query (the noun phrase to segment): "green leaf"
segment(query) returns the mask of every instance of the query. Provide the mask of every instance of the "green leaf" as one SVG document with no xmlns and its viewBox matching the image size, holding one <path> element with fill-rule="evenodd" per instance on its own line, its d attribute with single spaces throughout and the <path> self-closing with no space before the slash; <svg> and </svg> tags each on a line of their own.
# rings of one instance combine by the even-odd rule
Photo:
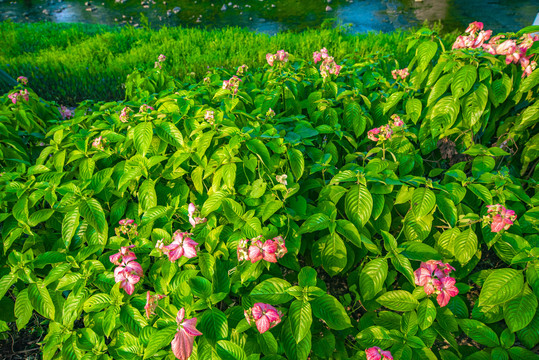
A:
<svg viewBox="0 0 539 360">
<path fill-rule="evenodd" d="M 422 301 L 419 305 L 417 309 L 418 320 L 419 326 L 422 330 L 429 328 L 433 323 L 436 317 L 437 312 L 434 304 L 431 300 L 427 298 Z"/>
<path fill-rule="evenodd" d="M 152 123 L 148 122 L 142 122 L 137 125 L 134 129 L 134 146 L 138 153 L 144 156 L 149 148 L 151 144 L 153 134 L 153 130 Z"/>
<path fill-rule="evenodd" d="M 138 198 L 141 209 L 145 211 L 157 206 L 157 195 L 155 189 L 155 183 L 151 179 L 147 179 L 140 185 L 139 190 L 139 194 Z"/>
<path fill-rule="evenodd" d="M 412 212 L 416 219 L 420 219 L 430 213 L 434 207 L 436 203 L 436 197 L 434 193 L 430 190 L 426 188 L 419 188 L 414 190 L 411 201 L 412 203 Z"/>
<path fill-rule="evenodd" d="M 169 144 L 175 147 L 183 147 L 184 143 L 183 137 L 181 133 L 175 125 L 169 122 L 164 122 L 155 127 L 155 131 L 158 137 Z M 151 127 L 150 129 L 150 143 L 151 141 Z"/>
<path fill-rule="evenodd" d="M 44 210 L 39 210 L 33 213 L 29 216 L 28 223 L 32 228 L 42 222 L 46 221 L 53 215 L 54 211 L 53 209 L 42 209 Z"/>
<path fill-rule="evenodd" d="M 254 301 L 266 303 L 272 305 L 281 304 L 290 301 L 293 297 L 287 293 L 287 289 L 291 287 L 290 283 L 283 279 L 277 278 L 271 278 L 264 281 L 259 284 L 251 291 L 250 295 Z"/>
<path fill-rule="evenodd" d="M 200 321 L 197 327 L 204 335 L 205 338 L 209 340 L 213 344 L 220 340 L 226 339 L 228 336 L 228 320 L 225 314 L 221 311 L 216 308 L 212 307 L 211 309 L 206 311 L 200 319 Z"/>
<path fill-rule="evenodd" d="M 406 291 L 402 290 L 396 290 L 394 291 L 389 291 L 380 296 L 376 301 L 385 307 L 391 310 L 398 311 L 408 311 L 415 310 L 419 304 L 418 300 L 414 298 L 412 294 Z"/>
<path fill-rule="evenodd" d="M 194 296 L 204 299 L 209 298 L 212 294 L 212 284 L 208 279 L 198 276 L 189 279 L 189 285 Z"/>
<path fill-rule="evenodd" d="M 539 355 L 533 352 L 523 348 L 519 347 L 513 347 L 509 349 L 509 353 L 512 360 L 539 360 Z"/>
<path fill-rule="evenodd" d="M 244 350 L 239 346 L 229 341 L 225 340 L 221 340 L 217 342 L 216 350 L 218 354 L 222 360 L 246 360 L 247 358 Z"/>
<path fill-rule="evenodd" d="M 339 273 L 346 267 L 347 261 L 347 254 L 346 247 L 341 237 L 336 233 L 332 233 L 319 240 L 323 245 L 321 256 L 322 266 L 327 273 L 331 276 L 333 276 Z"/>
<path fill-rule="evenodd" d="M 316 270 L 310 267 L 306 266 L 307 267 L 302 267 L 302 268 L 298 275 L 298 280 L 299 286 L 303 287 L 316 286 L 316 282 L 317 274 Z"/>
<path fill-rule="evenodd" d="M 378 258 L 373 260 L 366 264 L 361 272 L 359 280 L 359 285 L 360 293 L 365 300 L 370 300 L 374 298 L 382 289 L 388 273 L 388 267 L 387 260 L 382 258 Z"/>
<path fill-rule="evenodd" d="M 104 235 L 107 235 L 108 231 L 107 223 L 103 209 L 98 201 L 92 198 L 81 201 L 80 212 L 84 219 L 98 232 Z"/>
<path fill-rule="evenodd" d="M 329 328 L 336 330 L 343 330 L 352 326 L 349 317 L 342 304 L 334 297 L 328 294 L 324 294 L 311 302 L 314 315 L 319 318 L 325 321 Z"/>
<path fill-rule="evenodd" d="M 415 125 L 419 119 L 421 115 L 422 109 L 422 104 L 420 100 L 415 98 L 410 98 L 406 103 L 406 112 L 407 114 L 413 122 Z"/>
<path fill-rule="evenodd" d="M 477 236 L 473 230 L 469 228 L 458 235 L 454 240 L 454 248 L 455 256 L 459 262 L 463 265 L 467 264 L 472 258 L 476 252 L 478 247 L 478 241 Z"/>
<path fill-rule="evenodd" d="M 498 337 L 494 331 L 480 321 L 468 319 L 460 319 L 458 321 L 459 325 L 464 332 L 471 338 L 480 344 L 490 347 L 494 347 L 500 345 Z"/>
<path fill-rule="evenodd" d="M 366 128 L 366 119 L 362 112 L 360 105 L 357 102 L 353 101 L 347 103 L 344 108 L 344 112 L 343 117 L 345 129 L 350 132 L 353 131 L 356 137 L 361 136 L 364 132 Z"/>
<path fill-rule="evenodd" d="M 457 71 L 453 78 L 451 82 L 451 91 L 454 97 L 457 99 L 464 95 L 471 89 L 477 78 L 477 71 L 475 66 L 471 65 L 465 65 Z"/>
<path fill-rule="evenodd" d="M 421 261 L 425 262 L 429 260 L 442 260 L 441 256 L 435 249 L 428 245 L 423 243 L 414 241 L 406 242 L 401 245 L 404 250 L 400 253 L 407 258 L 413 260 Z"/>
<path fill-rule="evenodd" d="M 367 223 L 371 215 L 373 206 L 373 198 L 366 186 L 360 184 L 352 186 L 345 196 L 345 211 L 348 219 L 360 229 Z"/>
<path fill-rule="evenodd" d="M 148 325 L 146 319 L 140 314 L 139 310 L 130 305 L 124 304 L 121 309 L 120 314 L 120 321 L 128 332 L 137 337 L 141 334 L 142 328 Z"/>
<path fill-rule="evenodd" d="M 526 327 L 532 320 L 536 312 L 538 305 L 538 299 L 528 286 L 524 286 L 523 292 L 518 296 L 508 301 L 504 305 L 504 316 L 506 324 L 512 332 L 516 332 Z"/>
<path fill-rule="evenodd" d="M 209 196 L 207 200 L 205 202 L 202 208 L 201 213 L 201 217 L 206 217 L 211 213 L 215 211 L 220 207 L 223 200 L 225 198 L 228 196 L 228 193 L 224 191 L 217 191 Z"/>
<path fill-rule="evenodd" d="M 164 347 L 168 347 L 171 343 L 174 338 L 177 331 L 177 325 L 172 325 L 164 328 L 152 334 L 150 338 L 147 346 L 144 352 L 144 359 L 152 358 L 158 351 Z"/>
<path fill-rule="evenodd" d="M 16 321 L 17 327 L 19 331 L 24 328 L 29 321 L 32 316 L 33 308 L 28 295 L 28 289 L 22 289 L 17 296 L 14 309 L 14 313 L 17 319 Z"/>
<path fill-rule="evenodd" d="M 288 315 L 290 322 L 291 330 L 295 341 L 298 345 L 310 332 L 310 328 L 312 323 L 312 315 L 311 304 L 306 301 L 294 300 L 289 309 Z"/>
<path fill-rule="evenodd" d="M 300 343 L 295 343 L 294 337 L 291 326 L 290 320 L 288 318 L 282 326 L 280 341 L 282 342 L 285 353 L 288 359 L 301 360 L 307 360 L 309 355 L 311 351 L 311 334 L 309 331 Z M 263 358 L 266 359 L 267 357 Z"/>
<path fill-rule="evenodd" d="M 112 297 L 108 294 L 103 293 L 99 293 L 93 295 L 85 301 L 83 308 L 85 312 L 95 312 L 100 311 L 106 308 L 111 305 L 112 301 Z"/>
<path fill-rule="evenodd" d="M 297 183 L 298 178 L 301 178 L 304 172 L 305 166 L 305 161 L 302 152 L 297 149 L 291 148 L 288 151 L 288 158 L 290 163 L 290 167 Z"/>
<path fill-rule="evenodd" d="M 446 74 L 441 77 L 436 83 L 433 87 L 429 95 L 427 102 L 427 106 L 429 106 L 441 96 L 445 93 L 451 83 L 453 76 L 452 74 Z"/>
<path fill-rule="evenodd" d="M 492 306 L 502 304 L 514 298 L 520 294 L 522 290 L 524 282 L 524 278 L 522 272 L 509 268 L 499 269 L 493 270 L 487 278 L 481 290 L 478 301 L 478 305 L 483 306 Z"/>
<path fill-rule="evenodd" d="M 527 348 L 531 349 L 535 347 L 539 342 L 539 311 L 536 311 L 535 315 L 531 322 L 523 329 L 517 332 L 518 338 Z"/>
<path fill-rule="evenodd" d="M 19 277 L 15 274 L 7 274 L 0 279 L 0 299 L 4 297 L 4 296 L 11 287 L 11 286 L 17 282 L 18 278 Z"/>
<path fill-rule="evenodd" d="M 43 316 L 52 320 L 54 320 L 55 312 L 55 308 L 49 292 L 47 288 L 41 283 L 31 283 L 28 288 L 28 297 L 30 300 L 31 304 L 36 311 Z"/>
<path fill-rule="evenodd" d="M 269 152 L 267 148 L 261 140 L 257 139 L 251 139 L 245 143 L 247 147 L 254 155 L 259 157 L 264 164 L 265 165 L 269 168 L 270 168 L 271 164 L 271 160 Z"/>
<path fill-rule="evenodd" d="M 328 216 L 322 213 L 318 213 L 310 216 L 301 226 L 298 232 L 299 235 L 306 233 L 308 233 L 325 229 L 329 226 L 330 220 Z"/>
</svg>

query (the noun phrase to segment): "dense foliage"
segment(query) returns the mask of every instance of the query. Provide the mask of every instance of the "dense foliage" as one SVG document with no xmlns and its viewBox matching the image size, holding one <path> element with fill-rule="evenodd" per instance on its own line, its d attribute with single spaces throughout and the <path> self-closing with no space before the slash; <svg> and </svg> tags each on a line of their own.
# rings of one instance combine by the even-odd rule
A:
<svg viewBox="0 0 539 360">
<path fill-rule="evenodd" d="M 133 72 L 127 79 L 125 102 L 82 102 L 73 112 L 37 97 L 24 77 L 16 88 L 0 98 L 0 215 L 3 255 L 0 260 L 1 331 L 25 328 L 34 312 L 48 321 L 48 332 L 42 343 L 43 359 L 260 359 L 501 359 L 526 360 L 539 358 L 531 351 L 539 342 L 539 210 L 538 167 L 539 69 L 524 77 L 522 67 L 477 48 L 446 49 L 431 30 L 422 30 L 405 43 L 414 57 L 406 66 L 384 57 L 363 57 L 352 54 L 341 57 L 329 49 L 310 48 L 309 60 L 275 49 L 267 57 L 268 64 L 261 72 L 244 67 L 232 72 L 213 68 L 199 83 L 189 77 L 177 81 L 168 71 L 171 55 L 162 56 L 150 70 Z"/>
<path fill-rule="evenodd" d="M 265 63 L 265 55 L 268 50 L 284 48 L 301 58 L 310 58 L 313 49 L 325 46 L 338 58 L 342 59 L 349 54 L 360 56 L 375 54 L 394 55 L 399 61 L 408 62 L 411 58 L 406 52 L 405 39 L 409 32 L 354 34 L 348 33 L 345 28 L 311 30 L 300 33 L 279 33 L 273 36 L 253 32 L 239 28 L 211 30 L 176 28 L 163 28 L 158 31 L 144 28 L 124 28 L 95 25 L 45 23 L 27 24 L 0 22 L 0 67 L 14 78 L 24 73 L 31 81 L 33 90 L 43 98 L 74 105 L 88 99 L 107 101 L 123 98 L 125 94 L 124 84 L 126 76 L 136 68 L 144 70 L 151 66 L 160 53 L 168 55 L 168 71 L 176 77 L 183 77 L 193 72 L 199 80 L 204 76 L 208 66 L 230 68 L 246 64 L 252 69 L 262 67 Z M 10 88 L 3 87 L 0 80 L 0 93 L 6 93 Z"/>
</svg>

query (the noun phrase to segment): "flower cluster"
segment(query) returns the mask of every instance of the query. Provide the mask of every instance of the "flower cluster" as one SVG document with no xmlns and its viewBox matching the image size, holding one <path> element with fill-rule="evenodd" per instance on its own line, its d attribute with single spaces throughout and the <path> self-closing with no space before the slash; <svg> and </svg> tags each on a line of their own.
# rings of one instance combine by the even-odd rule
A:
<svg viewBox="0 0 539 360">
<path fill-rule="evenodd" d="M 532 46 L 535 41 L 539 41 L 539 35 L 532 36 L 531 34 L 526 34 L 516 40 L 514 39 L 507 39 L 502 35 L 494 37 L 490 40 L 488 44 L 483 44 L 483 48 L 492 55 L 501 55 L 506 56 L 506 64 L 515 63 L 515 64 L 520 63 L 523 71 L 522 77 L 528 76 L 536 68 L 537 64 L 535 61 L 529 61 L 533 55 L 526 56 L 527 50 L 532 47 Z"/>
<path fill-rule="evenodd" d="M 320 66 L 320 72 L 321 76 L 325 79 L 326 78 L 331 74 L 338 76 L 342 67 L 341 65 L 337 65 L 333 57 L 327 57 L 322 63 Z"/>
<path fill-rule="evenodd" d="M 8 98 L 11 99 L 12 103 L 15 104 L 16 104 L 19 99 L 21 98 L 25 100 L 25 101 L 29 101 L 29 94 L 27 89 L 23 89 L 25 90 L 20 90 L 19 92 L 15 92 L 8 95 Z"/>
<path fill-rule="evenodd" d="M 20 76 L 17 78 L 17 82 L 22 84 L 23 85 L 27 85 L 28 83 L 28 78 L 24 76 Z"/>
<path fill-rule="evenodd" d="M 166 60 L 166 56 L 164 54 L 160 54 L 158 57 L 158 61 L 156 62 L 155 63 L 154 67 L 157 68 L 161 69 L 162 67 L 161 63 L 165 61 Z"/>
<path fill-rule="evenodd" d="M 132 295 L 134 291 L 135 286 L 143 275 L 143 270 L 140 264 L 133 260 L 137 259 L 135 253 L 129 250 L 135 246 L 131 245 L 126 247 L 122 247 L 118 253 L 110 256 L 109 261 L 117 266 L 114 272 L 115 283 L 120 283 L 120 288 L 123 288 L 127 294 Z"/>
<path fill-rule="evenodd" d="M 455 42 L 452 47 L 454 49 L 473 49 L 477 48 L 482 47 L 483 43 L 489 39 L 492 34 L 492 30 L 483 31 L 483 26 L 484 26 L 482 22 L 472 22 L 468 27 L 465 32 L 469 35 L 465 36 L 458 36 Z"/>
<path fill-rule="evenodd" d="M 384 351 L 379 347 L 375 346 L 365 350 L 367 360 L 393 360 L 393 357 L 390 351 Z"/>
<path fill-rule="evenodd" d="M 419 286 L 423 286 L 426 294 L 430 295 L 434 293 L 437 294 L 437 302 L 442 307 L 447 305 L 451 297 L 458 295 L 459 291 L 455 286 L 456 280 L 453 278 L 448 276 L 450 272 L 456 270 L 449 264 L 434 260 L 429 260 L 429 261 L 421 263 L 420 267 L 414 272 L 415 280 L 415 284 Z"/>
<path fill-rule="evenodd" d="M 408 67 L 403 69 L 397 69 L 392 71 L 391 73 L 394 80 L 397 80 L 399 76 L 402 80 L 403 80 L 407 78 L 409 75 Z"/>
<path fill-rule="evenodd" d="M 269 65 L 273 67 L 275 63 L 276 62 L 282 65 L 283 65 L 288 62 L 289 58 L 289 53 L 283 50 L 279 50 L 276 54 L 272 54 L 270 53 L 266 54 L 266 59 Z"/>
<path fill-rule="evenodd" d="M 137 229 L 138 225 L 131 219 L 127 219 L 127 218 L 119 221 L 119 227 L 115 228 L 115 232 L 117 236 L 121 236 L 121 234 L 126 235 L 130 238 L 134 237 L 138 235 Z"/>
<path fill-rule="evenodd" d="M 165 295 L 161 295 L 157 294 L 152 296 L 150 292 L 149 290 L 146 297 L 147 299 L 146 305 L 144 306 L 146 318 L 150 319 L 151 315 L 155 313 L 155 309 L 156 309 L 158 305 L 158 301 L 166 297 Z"/>
<path fill-rule="evenodd" d="M 491 231 L 497 233 L 503 229 L 508 230 L 517 217 L 515 211 L 507 209 L 502 205 L 498 204 L 494 205 L 487 205 L 488 210 L 487 211 L 488 215 L 483 218 L 485 224 L 491 224 Z"/>
<path fill-rule="evenodd" d="M 255 324 L 259 332 L 262 334 L 270 329 L 274 327 L 281 322 L 281 318 L 282 314 L 276 309 L 272 306 L 268 304 L 260 303 L 255 303 L 252 308 L 244 311 L 247 322 L 251 325 Z"/>
<path fill-rule="evenodd" d="M 393 134 L 393 128 L 397 127 L 401 127 L 405 124 L 398 115 L 394 114 L 390 117 L 393 122 L 391 122 L 378 128 L 375 128 L 368 131 L 367 135 L 369 139 L 376 142 L 381 141 L 389 140 Z"/>
<path fill-rule="evenodd" d="M 200 331 L 196 329 L 197 318 L 193 318 L 184 320 L 185 316 L 185 309 L 181 308 L 178 312 L 176 319 L 177 325 L 177 332 L 174 338 L 171 343 L 171 347 L 173 352 L 177 359 L 182 360 L 187 360 L 191 355 L 193 348 L 194 342 L 194 338 L 203 334 Z"/>
<path fill-rule="evenodd" d="M 128 122 L 129 118 L 129 113 L 133 111 L 128 107 L 124 107 L 121 112 L 119 118 L 121 122 Z"/>
<path fill-rule="evenodd" d="M 483 23 L 479 22 L 472 22 L 466 30 L 467 36 L 459 36 L 453 45 L 452 49 L 469 49 L 482 48 L 489 53 L 493 55 L 501 55 L 506 56 L 506 64 L 515 63 L 520 63 L 523 70 L 522 78 L 530 75 L 537 65 L 536 61 L 530 61 L 532 55 L 526 56 L 527 50 L 532 46 L 535 41 L 539 41 L 539 35 L 526 34 L 518 39 L 508 39 L 503 35 L 495 36 L 491 38 L 492 30 L 483 31 Z"/>
<path fill-rule="evenodd" d="M 249 245 L 249 240 L 245 239 L 240 240 L 237 250 L 238 258 L 239 261 L 250 260 L 252 264 L 262 260 L 274 263 L 276 263 L 278 259 L 283 257 L 288 252 L 283 237 L 279 236 L 272 239 L 269 239 L 264 242 L 261 241 L 262 235 L 258 236 L 258 237 L 251 239 L 251 245 Z"/>
<path fill-rule="evenodd" d="M 173 240 L 171 244 L 164 246 L 162 239 L 157 242 L 156 248 L 167 256 L 171 262 L 177 261 L 180 257 L 184 256 L 187 258 L 192 258 L 196 257 L 197 253 L 197 243 L 189 237 L 190 233 L 186 232 L 180 232 L 178 229 L 173 236 Z"/>
<path fill-rule="evenodd" d="M 245 74 L 248 69 L 248 66 L 244 64 L 238 67 L 236 75 L 240 76 Z"/>
<path fill-rule="evenodd" d="M 314 63 L 316 64 L 316 63 L 325 59 L 329 57 L 328 51 L 326 48 L 322 48 L 319 52 L 317 51 L 316 50 L 313 54 Z"/>
<path fill-rule="evenodd" d="M 92 147 L 98 150 L 104 150 L 103 141 L 103 140 L 102 136 L 98 136 L 100 137 L 95 138 L 92 143 Z"/>
<path fill-rule="evenodd" d="M 214 111 L 210 110 L 207 110 L 204 116 L 204 118 L 210 125 L 214 125 Z"/>
<path fill-rule="evenodd" d="M 228 80 L 223 81 L 223 85 L 222 88 L 225 89 L 230 90 L 234 93 L 232 94 L 237 94 L 241 80 L 240 78 L 235 75 L 233 77 Z"/>
<path fill-rule="evenodd" d="M 146 104 L 142 104 L 144 105 L 141 105 L 139 109 L 139 113 L 145 113 L 149 110 L 153 111 L 154 109 L 154 108 Z"/>
<path fill-rule="evenodd" d="M 199 224 L 204 223 L 208 220 L 205 218 L 201 218 L 197 216 L 195 216 L 195 213 L 199 213 L 195 204 L 191 203 L 190 203 L 188 207 L 189 223 L 194 227 Z"/>
<path fill-rule="evenodd" d="M 64 120 L 73 118 L 74 116 L 74 112 L 75 111 L 71 110 L 65 106 L 61 105 L 58 109 L 61 115 Z"/>
</svg>

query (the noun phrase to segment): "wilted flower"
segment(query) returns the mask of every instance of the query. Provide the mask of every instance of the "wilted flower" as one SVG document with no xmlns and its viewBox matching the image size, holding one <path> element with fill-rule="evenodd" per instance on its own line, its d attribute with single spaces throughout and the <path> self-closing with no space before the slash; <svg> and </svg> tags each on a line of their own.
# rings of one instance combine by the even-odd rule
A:
<svg viewBox="0 0 539 360">
<path fill-rule="evenodd" d="M 199 245 L 189 237 L 188 238 L 189 232 L 180 232 L 179 230 L 174 233 L 172 243 L 168 245 L 161 248 L 164 254 L 166 254 L 171 262 L 177 261 L 180 257 L 184 256 L 188 258 L 193 258 L 197 256 L 197 252 L 196 246 Z"/>
<path fill-rule="evenodd" d="M 249 250 L 248 252 L 249 240 L 247 239 L 240 239 L 239 242 L 237 249 L 238 261 L 242 261 L 249 260 Z"/>
<path fill-rule="evenodd" d="M 149 110 L 153 111 L 154 109 L 154 108 L 146 104 L 144 104 L 140 106 L 139 113 L 144 113 L 148 111 Z"/>
<path fill-rule="evenodd" d="M 450 264 L 435 260 L 429 260 L 429 261 L 421 263 L 420 267 L 414 272 L 415 284 L 419 286 L 423 286 L 425 293 L 429 296 L 434 293 L 437 294 L 437 302 L 442 307 L 447 305 L 451 297 L 458 295 L 458 289 L 454 286 L 456 282 L 454 278 L 448 276 L 450 272 L 455 270 Z"/>
<path fill-rule="evenodd" d="M 384 351 L 380 348 L 376 346 L 372 347 L 365 350 L 366 354 L 367 360 L 394 360 L 390 351 Z"/>
<path fill-rule="evenodd" d="M 249 324 L 251 325 L 255 324 L 259 332 L 262 334 L 270 329 L 274 327 L 281 322 L 281 318 L 282 314 L 276 309 L 272 306 L 268 304 L 260 303 L 255 303 L 252 308 L 243 312 Z"/>
<path fill-rule="evenodd" d="M 498 232 L 503 229 L 508 230 L 517 217 L 515 211 L 507 209 L 502 205 L 498 204 L 493 205 L 487 205 L 488 210 L 487 211 L 488 215 L 486 219 L 486 223 L 491 223 L 491 232 Z"/>
<path fill-rule="evenodd" d="M 27 85 L 28 83 L 28 78 L 24 76 L 20 76 L 17 78 L 17 82 L 21 83 L 23 85 Z"/>
<path fill-rule="evenodd" d="M 198 213 L 198 211 L 196 207 L 193 203 L 190 203 L 188 207 L 188 211 L 189 219 L 190 224 L 194 227 L 196 227 L 196 225 L 203 223 L 207 221 L 207 219 L 205 218 L 196 217 L 194 213 Z"/>
<path fill-rule="evenodd" d="M 398 115 L 394 114 L 391 117 L 391 118 L 393 121 L 393 126 L 396 127 L 400 127 L 404 125 L 404 123 Z"/>
<path fill-rule="evenodd" d="M 269 118 L 273 118 L 275 115 L 275 111 L 270 108 L 269 109 L 266 113 L 266 117 Z"/>
<path fill-rule="evenodd" d="M 129 118 L 129 113 L 133 111 L 128 107 L 124 107 L 121 112 L 119 118 L 121 122 L 128 122 Z"/>
<path fill-rule="evenodd" d="M 286 186 L 287 184 L 287 175 L 285 174 L 281 175 L 276 175 L 276 178 L 277 182 L 281 184 Z"/>
<path fill-rule="evenodd" d="M 203 79 L 203 83 L 207 85 L 211 84 L 211 80 L 210 77 L 204 77 Z"/>
<path fill-rule="evenodd" d="M 131 219 L 127 219 L 127 218 L 119 221 L 119 227 L 115 228 L 115 232 L 117 236 L 121 236 L 120 234 L 128 235 L 129 237 L 130 238 L 138 235 L 137 229 L 138 225 Z"/>
<path fill-rule="evenodd" d="M 214 111 L 212 110 L 207 110 L 205 114 L 204 118 L 210 125 L 214 125 Z"/>
<path fill-rule="evenodd" d="M 103 150 L 104 148 L 102 142 L 102 136 L 98 136 L 100 137 L 95 138 L 92 143 L 92 147 L 98 150 Z"/>
<path fill-rule="evenodd" d="M 225 89 L 230 90 L 234 93 L 232 94 L 237 94 L 239 87 L 240 83 L 242 80 L 235 75 L 233 77 L 228 80 L 224 80 L 222 88 Z"/>
<path fill-rule="evenodd" d="M 159 295 L 157 294 L 152 296 L 150 292 L 149 290 L 146 297 L 147 299 L 146 305 L 144 306 L 146 318 L 150 319 L 151 315 L 154 314 L 155 310 L 156 309 L 158 305 L 158 301 L 167 296 L 163 295 Z"/>
<path fill-rule="evenodd" d="M 69 119 L 74 117 L 74 112 L 65 106 L 61 105 L 58 109 L 62 117 L 62 119 Z"/>
<path fill-rule="evenodd" d="M 196 329 L 197 318 L 192 318 L 184 321 L 185 315 L 185 309 L 181 308 L 178 312 L 176 319 L 178 327 L 177 332 L 174 338 L 171 343 L 172 350 L 177 359 L 182 360 L 187 360 L 191 355 L 193 347 L 194 341 L 195 336 L 199 336 L 203 334 Z"/>
<path fill-rule="evenodd" d="M 244 64 L 240 66 L 239 66 L 237 70 L 237 75 L 239 76 L 244 75 L 245 71 L 246 72 L 248 68 L 248 66 Z"/>
</svg>

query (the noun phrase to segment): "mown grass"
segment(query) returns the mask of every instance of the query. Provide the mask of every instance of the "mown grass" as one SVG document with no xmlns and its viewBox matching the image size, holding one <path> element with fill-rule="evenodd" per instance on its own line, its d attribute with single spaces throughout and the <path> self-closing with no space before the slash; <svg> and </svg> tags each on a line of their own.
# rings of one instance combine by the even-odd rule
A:
<svg viewBox="0 0 539 360">
<path fill-rule="evenodd" d="M 157 30 L 113 27 L 100 25 L 40 23 L 24 24 L 5 22 L 0 24 L 0 49 L 0 67 L 13 77 L 24 75 L 30 79 L 32 88 L 42 97 L 64 103 L 73 104 L 87 99 L 110 100 L 123 98 L 123 83 L 127 75 L 135 68 L 146 68 L 152 65 L 160 53 L 167 55 L 167 66 L 172 68 L 172 73 L 180 77 L 192 72 L 202 77 L 209 67 L 221 67 L 230 68 L 245 64 L 253 69 L 265 65 L 265 53 L 284 49 L 300 58 L 311 58 L 313 51 L 326 47 L 338 61 L 351 53 L 359 57 L 377 53 L 394 56 L 402 64 L 406 64 L 413 54 L 407 53 L 405 38 L 410 35 L 411 31 L 399 31 L 388 33 L 350 34 L 344 28 L 328 29 L 314 29 L 299 33 L 284 32 L 271 36 L 239 28 L 229 28 L 209 30 L 186 28 L 164 28 Z M 4 86 L 0 91 L 10 90 Z"/>
</svg>

